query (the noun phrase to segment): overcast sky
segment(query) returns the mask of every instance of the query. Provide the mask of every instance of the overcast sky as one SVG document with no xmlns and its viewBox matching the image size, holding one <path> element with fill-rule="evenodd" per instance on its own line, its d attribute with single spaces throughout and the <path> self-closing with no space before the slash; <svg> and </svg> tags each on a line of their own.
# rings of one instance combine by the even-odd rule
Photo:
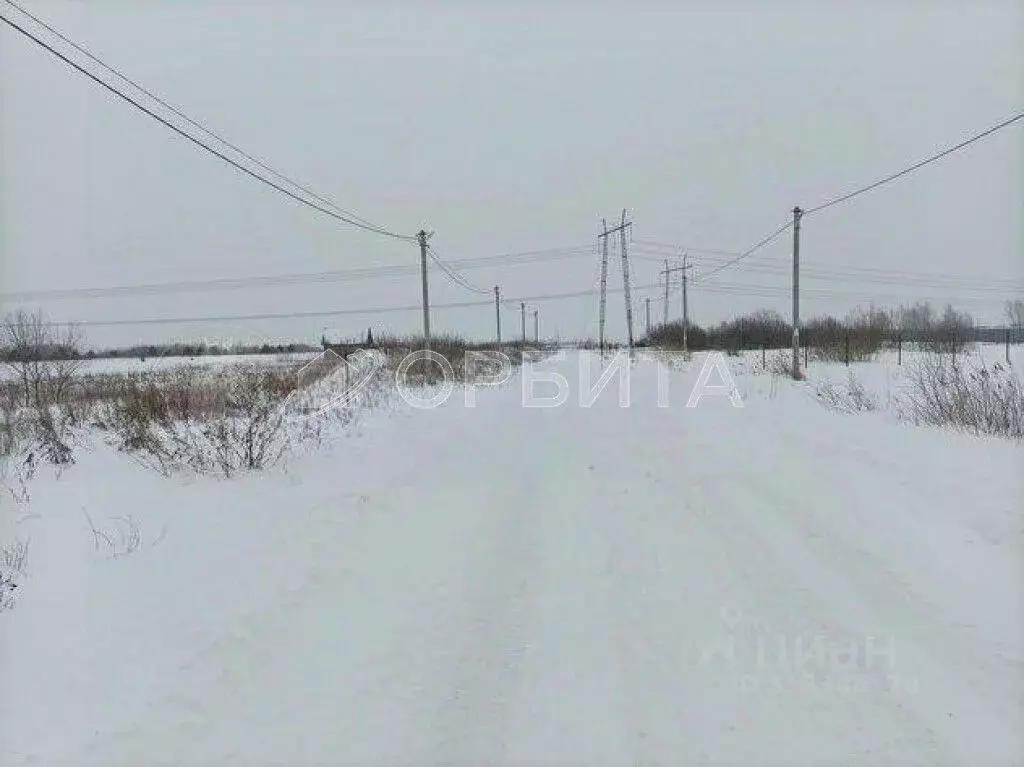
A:
<svg viewBox="0 0 1024 767">
<path fill-rule="evenodd" d="M 594 249 L 577 257 L 465 269 L 468 281 L 518 299 L 593 288 L 598 277 L 597 237 L 602 218 L 617 219 L 625 207 L 633 223 L 632 268 L 636 286 L 656 285 L 663 251 L 651 241 L 693 247 L 692 320 L 704 323 L 760 307 L 789 313 L 789 232 L 751 260 L 699 282 L 723 258 L 696 249 L 742 251 L 787 220 L 794 205 L 808 207 L 880 177 L 1024 109 L 1024 5 L 1018 0 L 871 2 L 447 2 L 19 0 L 28 10 L 239 146 L 366 219 L 404 233 L 430 229 L 437 252 L 448 260 L 568 246 Z M 5 25 L 0 29 L 0 293 L 281 274 L 418 263 L 417 245 L 361 232 L 295 203 L 219 161 L 108 93 Z M 923 297 L 956 303 L 982 321 L 999 322 L 1002 301 L 1021 294 L 1024 272 L 1024 120 L 909 177 L 804 220 L 805 315 Z M 85 300 L 32 300 L 54 320 L 87 321 L 414 306 L 421 300 L 418 274 L 412 272 L 370 280 Z M 333 336 L 420 329 L 419 311 L 292 320 L 86 329 L 94 346 L 174 338 L 318 341 L 324 328 Z M 595 296 L 537 303 L 544 336 L 597 336 L 598 300 Z M 494 308 L 485 305 L 433 312 L 433 329 L 481 337 L 493 336 Z M 430 297 L 439 303 L 488 299 L 454 285 L 432 267 Z M 641 331 L 646 296 L 657 319 L 664 309 L 659 287 L 634 290 Z M 623 335 L 623 296 L 609 295 L 609 332 Z M 929 287 L 918 272 L 963 276 L 953 287 Z M 518 333 L 518 307 L 504 308 L 505 334 Z M 621 288 L 622 271 L 616 248 L 608 282 Z M 2 0 L 2 15 L 38 30 Z M 671 296 L 671 317 L 679 315 L 679 296 Z"/>
</svg>

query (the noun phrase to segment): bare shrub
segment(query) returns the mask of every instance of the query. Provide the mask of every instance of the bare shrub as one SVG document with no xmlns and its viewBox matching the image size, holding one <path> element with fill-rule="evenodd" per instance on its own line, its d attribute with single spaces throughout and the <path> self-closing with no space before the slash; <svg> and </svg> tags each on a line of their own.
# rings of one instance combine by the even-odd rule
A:
<svg viewBox="0 0 1024 767">
<path fill-rule="evenodd" d="M 15 577 L 0 570 L 0 613 L 8 610 L 13 609 L 15 592 L 19 584 L 15 581 Z"/>
<path fill-rule="evenodd" d="M 19 426 L 17 394 L 14 385 L 5 381 L 0 381 L 0 460 L 14 453 L 19 440 Z"/>
<path fill-rule="evenodd" d="M 81 336 L 72 326 L 54 326 L 41 312 L 29 313 L 22 310 L 8 315 L 0 323 L 0 345 L 5 346 L 4 361 L 18 382 L 23 405 L 39 408 L 63 402 L 75 374 L 84 363 L 80 356 Z"/>
<path fill-rule="evenodd" d="M 976 433 L 1000 436 L 1019 440 L 1024 438 L 1024 384 L 1009 367 L 1000 364 L 973 366 L 966 360 L 933 354 L 919 361 L 908 373 L 909 390 L 899 401 L 900 416 L 914 423 L 952 427 Z"/>
<path fill-rule="evenodd" d="M 684 336 L 688 350 L 703 350 L 710 349 L 723 350 L 731 356 L 736 356 L 744 349 L 780 348 L 788 345 L 792 337 L 792 326 L 777 312 L 769 310 L 760 310 L 705 328 L 691 322 L 686 326 L 679 320 L 654 326 L 644 340 L 646 345 L 667 349 L 682 349 Z"/>
<path fill-rule="evenodd" d="M 827 316 L 814 318 L 807 323 L 803 332 L 812 358 L 819 361 L 834 361 L 863 362 L 872 360 L 883 347 L 890 335 L 893 322 L 891 314 L 883 309 L 873 307 L 853 311 L 843 320 Z"/>
<path fill-rule="evenodd" d="M 841 412 L 852 413 L 874 411 L 878 409 L 878 403 L 874 396 L 869 393 L 863 385 L 854 375 L 851 371 L 848 375 L 848 383 L 844 386 L 835 384 L 829 381 L 823 381 L 816 386 L 816 393 L 819 399 L 828 407 Z"/>
<path fill-rule="evenodd" d="M 30 450 L 32 431 L 25 418 L 16 411 L 0 407 L 0 489 L 9 493 L 15 502 L 22 503 L 29 501 L 28 483 L 32 478 L 36 469 L 34 453 Z"/>
<path fill-rule="evenodd" d="M 793 369 L 791 351 L 785 351 L 777 350 L 767 357 L 767 370 L 772 376 L 785 377 L 792 377 Z M 804 377 L 801 371 L 801 380 Z"/>
<path fill-rule="evenodd" d="M 294 375 L 279 370 L 251 368 L 233 368 L 219 373 L 189 369 L 175 371 L 164 377 L 135 377 L 127 381 L 118 399 L 106 406 L 98 419 L 98 424 L 110 431 L 117 448 L 137 454 L 147 465 L 166 474 L 186 468 L 201 472 L 214 472 L 229 476 L 240 470 L 253 470 L 273 465 L 284 455 L 292 433 L 286 429 L 286 415 L 281 405 L 295 386 Z"/>
<path fill-rule="evenodd" d="M 54 465 L 62 466 L 74 463 L 74 453 L 72 448 L 73 436 L 71 432 L 72 425 L 70 421 L 59 407 L 53 406 L 41 409 L 34 414 L 35 430 L 35 451 L 41 458 Z"/>
<path fill-rule="evenodd" d="M 1006 319 L 1009 326 L 1019 332 L 1024 329 L 1024 299 L 1013 299 L 1005 302 L 1004 309 Z"/>
<path fill-rule="evenodd" d="M 0 545 L 0 613 L 13 608 L 16 590 L 19 586 L 19 581 L 26 571 L 29 546 L 29 541 L 17 541 L 10 544 Z"/>
<path fill-rule="evenodd" d="M 294 378 L 272 371 L 247 371 L 229 376 L 224 392 L 225 407 L 222 413 L 212 419 L 204 426 L 203 433 L 225 475 L 237 469 L 259 469 L 278 462 L 288 447 L 288 436 L 285 432 L 285 414 L 280 405 L 294 387 Z"/>
<path fill-rule="evenodd" d="M 7 455 L 15 448 L 13 435 L 16 431 L 31 433 L 30 455 L 57 465 L 65 465 L 73 462 L 71 429 L 75 426 L 77 413 L 70 412 L 66 405 L 76 373 L 84 363 L 78 351 L 83 339 L 73 327 L 58 327 L 49 322 L 41 312 L 31 313 L 20 311 L 7 315 L 0 324 L 0 344 L 4 347 L 3 362 L 13 375 L 0 392 L 0 408 L 4 413 L 0 420 L 0 451 Z"/>
<path fill-rule="evenodd" d="M 29 550 L 29 541 L 17 541 L 14 543 L 0 546 L 0 568 L 3 568 L 10 572 L 14 572 L 24 574 Z"/>
<path fill-rule="evenodd" d="M 941 318 L 934 329 L 926 347 L 935 352 L 954 354 L 961 352 L 972 343 L 974 324 L 973 320 L 969 314 L 958 311 L 948 304 Z"/>
<path fill-rule="evenodd" d="M 904 341 L 918 344 L 927 351 L 938 353 L 955 354 L 960 353 L 974 341 L 974 320 L 969 314 L 957 311 L 953 306 L 947 305 L 942 315 L 938 317 L 929 302 L 920 302 L 912 306 L 902 306 L 897 310 L 895 322 Z"/>
</svg>

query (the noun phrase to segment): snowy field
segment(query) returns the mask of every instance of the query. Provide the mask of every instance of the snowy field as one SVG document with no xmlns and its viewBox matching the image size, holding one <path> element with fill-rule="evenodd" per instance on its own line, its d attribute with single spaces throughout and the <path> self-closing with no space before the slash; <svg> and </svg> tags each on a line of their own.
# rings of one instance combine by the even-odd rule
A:
<svg viewBox="0 0 1024 767">
<path fill-rule="evenodd" d="M 821 386 L 829 385 L 848 387 L 851 376 L 871 394 L 880 410 L 893 414 L 900 395 L 909 389 L 911 376 L 916 366 L 934 356 L 928 352 L 905 348 L 901 356 L 895 351 L 882 351 L 870 362 L 853 362 L 847 366 L 844 362 L 816 361 L 812 357 L 804 370 L 801 356 L 801 365 L 806 375 L 805 389 L 816 392 Z M 791 356 L 790 351 L 770 350 L 763 355 L 760 351 L 748 351 L 737 357 L 727 357 L 727 363 L 738 380 L 765 372 L 765 367 L 771 372 L 774 359 L 782 358 L 788 366 Z M 978 369 L 997 364 L 1006 365 L 1006 348 L 1001 344 L 975 344 L 956 357 L 966 369 Z M 1009 346 L 1009 363 L 1015 371 L 1024 371 L 1024 345 L 1018 344 Z M 750 391 L 762 392 L 764 387 L 756 387 Z"/>
<path fill-rule="evenodd" d="M 628 408 L 620 403 L 618 375 L 590 407 L 579 399 L 602 371 L 594 355 L 573 353 L 527 368 L 502 387 L 478 390 L 473 408 L 458 388 L 441 407 L 419 410 L 401 402 L 366 414 L 322 448 L 268 471 L 233 478 L 161 476 L 94 439 L 81 447 L 75 466 L 39 471 L 27 501 L 0 500 L 0 544 L 29 543 L 14 608 L 0 612 L 0 764 L 78 765 L 201 764 L 504 764 L 1005 765 L 1024 763 L 1024 447 L 1012 441 L 902 424 L 889 407 L 850 415 L 822 405 L 816 393 L 823 382 L 847 383 L 846 366 L 811 362 L 806 383 L 761 373 L 759 353 L 728 359 L 743 406 L 718 393 L 687 406 L 706 356 L 667 367 L 643 354 L 630 371 Z M 889 405 L 906 381 L 909 355 L 849 368 L 882 405 Z M 532 390 L 538 398 L 567 394 L 560 407 L 523 407 L 524 382 L 547 377 Z M 980 351 L 996 362 L 1001 346 Z"/>
<path fill-rule="evenodd" d="M 127 358 L 109 358 L 82 360 L 77 372 L 81 375 L 92 375 L 160 372 L 185 366 L 200 366 L 206 368 L 220 369 L 238 366 L 291 366 L 304 363 L 316 357 L 318 353 L 230 355 L 166 356 L 154 356 L 143 359 L 137 357 Z M 13 377 L 16 372 L 9 366 L 0 364 L 0 380 Z"/>
</svg>

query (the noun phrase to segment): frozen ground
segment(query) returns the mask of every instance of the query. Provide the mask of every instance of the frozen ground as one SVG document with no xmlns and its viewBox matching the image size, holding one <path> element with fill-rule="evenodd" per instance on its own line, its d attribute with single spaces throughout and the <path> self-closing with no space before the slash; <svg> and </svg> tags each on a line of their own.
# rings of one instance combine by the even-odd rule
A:
<svg viewBox="0 0 1024 767">
<path fill-rule="evenodd" d="M 523 408 L 520 377 L 501 389 L 480 391 L 473 409 L 457 393 L 440 409 L 375 412 L 333 446 L 284 468 L 234 480 L 162 478 L 99 446 L 60 477 L 37 476 L 29 504 L 0 506 L 0 541 L 31 538 L 29 564 L 15 609 L 0 614 L 0 763 L 53 765 L 506 763 L 511 764 L 1020 764 L 1024 759 L 1024 535 L 1020 445 L 899 424 L 885 412 L 849 416 L 821 407 L 809 385 L 736 371 L 743 409 L 716 395 L 686 408 L 702 357 L 671 374 L 667 408 L 658 407 L 658 366 L 641 360 L 631 372 L 631 407 L 619 407 L 616 378 L 592 407 L 581 407 L 577 355 L 537 368 L 565 375 L 569 397 L 561 408 Z M 114 558 L 91 524 L 117 542 L 127 514 L 141 533 L 136 552 Z M 855 367 L 864 377 L 881 376 L 879 367 Z M 553 395 L 554 384 L 537 384 L 537 395 Z"/>
</svg>

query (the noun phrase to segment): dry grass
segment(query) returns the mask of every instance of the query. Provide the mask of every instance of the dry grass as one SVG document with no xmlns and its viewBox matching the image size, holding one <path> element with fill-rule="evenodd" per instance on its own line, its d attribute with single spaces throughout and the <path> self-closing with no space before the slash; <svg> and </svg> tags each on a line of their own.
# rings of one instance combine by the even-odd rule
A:
<svg viewBox="0 0 1024 767">
<path fill-rule="evenodd" d="M 825 405 L 834 410 L 848 413 L 869 412 L 878 410 L 878 403 L 876 399 L 855 376 L 850 370 L 846 385 L 838 385 L 828 381 L 820 382 L 816 387 L 816 393 L 818 397 Z"/>
<path fill-rule="evenodd" d="M 106 528 L 98 528 L 86 510 L 82 510 L 93 537 L 95 551 L 104 552 L 108 556 L 115 559 L 130 555 L 143 548 L 144 544 L 143 536 L 140 527 L 132 515 L 123 515 L 112 517 L 110 526 Z M 166 527 L 161 534 L 161 539 L 166 532 Z M 159 543 L 159 537 L 152 545 Z"/>
<path fill-rule="evenodd" d="M 497 359 L 502 357 L 512 365 L 518 365 L 532 353 L 549 351 L 545 345 L 523 344 L 520 340 L 502 343 L 500 350 L 494 342 L 470 342 L 454 335 L 442 335 L 431 338 L 430 350 L 432 354 L 430 360 L 422 359 L 415 361 L 403 371 L 404 382 L 409 386 L 437 384 L 446 374 L 451 381 L 468 382 L 481 372 L 483 366 L 467 355 L 473 353 L 477 355 L 486 354 Z M 377 339 L 377 347 L 386 354 L 391 368 L 396 370 L 406 356 L 425 349 L 423 336 L 409 336 L 403 337 L 383 336 Z"/>
<path fill-rule="evenodd" d="M 377 351 L 383 354 L 364 380 L 358 371 L 344 371 L 338 376 L 337 363 L 321 371 L 301 361 L 244 363 L 223 366 L 189 365 L 140 372 L 100 373 L 82 372 L 54 389 L 47 388 L 45 375 L 40 377 L 39 398 L 26 406 L 23 381 L 17 378 L 0 381 L 0 457 L 5 456 L 5 485 L 21 487 L 42 461 L 60 465 L 73 462 L 77 440 L 91 428 L 98 429 L 110 444 L 165 474 L 185 470 L 230 476 L 241 471 L 256 470 L 277 464 L 298 442 L 318 443 L 364 411 L 397 394 L 396 375 L 403 360 L 424 347 L 420 337 L 385 337 L 377 339 Z M 430 360 L 418 360 L 402 369 L 404 389 L 435 385 L 445 377 L 456 382 L 491 380 L 503 365 L 513 365 L 548 352 L 510 343 L 497 350 L 493 344 L 471 343 L 451 335 L 432 338 Z"/>
<path fill-rule="evenodd" d="M 1024 439 L 1024 382 L 1010 367 L 1000 364 L 973 366 L 967 361 L 956 357 L 932 353 L 912 367 L 909 374 L 910 391 L 898 400 L 900 415 L 912 423 L 951 427 L 979 434 L 993 435 L 1018 440 Z"/>
<path fill-rule="evenodd" d="M 17 541 L 10 544 L 0 545 L 0 613 L 13 608 L 15 595 L 19 585 L 18 581 L 26 573 L 29 541 Z"/>
<path fill-rule="evenodd" d="M 278 369 L 240 368 L 217 371 L 182 368 L 158 375 L 124 377 L 113 391 L 113 397 L 98 408 L 95 424 L 109 433 L 112 441 L 119 449 L 138 454 L 148 464 L 166 474 L 183 469 L 231 475 L 241 470 L 259 469 L 276 464 L 286 452 L 288 437 L 285 429 L 286 415 L 281 405 L 296 386 L 296 374 Z"/>
</svg>

